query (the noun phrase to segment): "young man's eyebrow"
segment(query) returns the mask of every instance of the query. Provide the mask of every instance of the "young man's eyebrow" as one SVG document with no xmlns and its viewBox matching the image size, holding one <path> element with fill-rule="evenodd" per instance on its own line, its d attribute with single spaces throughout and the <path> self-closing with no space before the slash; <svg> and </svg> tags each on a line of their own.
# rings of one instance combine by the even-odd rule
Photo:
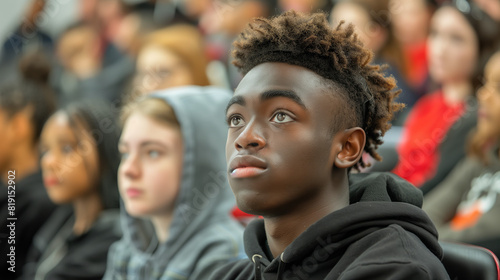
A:
<svg viewBox="0 0 500 280">
<path fill-rule="evenodd" d="M 235 104 L 238 104 L 245 107 L 246 103 L 243 97 L 241 96 L 233 96 L 229 101 L 226 107 L 226 111 L 225 109 L 226 114 L 230 107 Z"/>
<path fill-rule="evenodd" d="M 305 109 L 307 109 L 301 98 L 293 91 L 289 90 L 268 90 L 270 91 L 263 92 L 260 96 L 261 101 L 265 101 L 274 98 L 278 97 L 282 97 L 290 99 Z"/>
</svg>

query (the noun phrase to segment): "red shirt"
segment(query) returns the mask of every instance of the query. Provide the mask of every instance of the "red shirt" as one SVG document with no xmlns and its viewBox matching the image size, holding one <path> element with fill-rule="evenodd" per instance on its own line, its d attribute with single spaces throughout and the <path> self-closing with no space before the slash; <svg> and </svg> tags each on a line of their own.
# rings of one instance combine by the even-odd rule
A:
<svg viewBox="0 0 500 280">
<path fill-rule="evenodd" d="M 455 122 L 465 111 L 465 102 L 450 105 L 446 102 L 442 92 L 439 91 L 432 94 L 424 96 L 416 103 L 409 116 L 405 124 L 405 131 L 403 135 L 402 141 L 398 148 L 399 161 L 393 172 L 418 187 L 434 176 L 439 162 L 439 152 L 438 148 L 450 128 Z"/>
<path fill-rule="evenodd" d="M 407 80 L 409 84 L 413 87 L 418 87 L 425 82 L 428 74 L 427 49 L 427 44 L 426 39 L 420 43 L 403 47 L 403 52 L 407 60 Z"/>
</svg>

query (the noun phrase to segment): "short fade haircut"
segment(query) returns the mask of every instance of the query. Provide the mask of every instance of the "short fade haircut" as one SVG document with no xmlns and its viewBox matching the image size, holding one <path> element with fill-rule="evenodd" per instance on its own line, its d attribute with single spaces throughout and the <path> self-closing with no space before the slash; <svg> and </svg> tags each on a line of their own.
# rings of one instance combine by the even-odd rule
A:
<svg viewBox="0 0 500 280">
<path fill-rule="evenodd" d="M 392 77 L 386 77 L 384 73 L 384 67 L 370 64 L 373 54 L 358 39 L 351 24 L 344 28 L 342 22 L 335 28 L 330 27 L 326 15 L 322 13 L 304 14 L 293 11 L 289 11 L 271 19 L 258 18 L 248 25 L 233 44 L 233 63 L 244 75 L 257 65 L 268 62 L 279 62 L 304 67 L 324 78 L 325 84 L 330 92 L 336 92 L 348 105 L 345 113 L 341 114 L 341 120 L 332 120 L 332 132 L 357 126 L 363 128 L 366 134 L 367 140 L 364 150 L 375 159 L 380 161 L 381 157 L 376 151 L 377 147 L 383 143 L 381 138 L 391 126 L 390 122 L 395 112 L 400 110 L 405 105 L 393 102 L 401 90 L 396 90 L 396 80 Z M 366 167 L 361 158 L 354 168 Z"/>
</svg>

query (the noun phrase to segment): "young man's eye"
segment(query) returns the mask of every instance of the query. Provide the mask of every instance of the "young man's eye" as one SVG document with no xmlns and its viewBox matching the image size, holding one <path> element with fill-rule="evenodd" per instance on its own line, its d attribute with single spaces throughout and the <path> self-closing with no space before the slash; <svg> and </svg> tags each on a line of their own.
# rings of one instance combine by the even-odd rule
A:
<svg viewBox="0 0 500 280">
<path fill-rule="evenodd" d="M 244 122 L 241 116 L 231 116 L 228 121 L 229 127 L 240 127 L 244 125 Z"/>
<path fill-rule="evenodd" d="M 272 122 L 281 123 L 285 123 L 293 121 L 293 120 L 288 114 L 281 112 L 279 112 L 275 114 L 271 120 Z"/>
</svg>

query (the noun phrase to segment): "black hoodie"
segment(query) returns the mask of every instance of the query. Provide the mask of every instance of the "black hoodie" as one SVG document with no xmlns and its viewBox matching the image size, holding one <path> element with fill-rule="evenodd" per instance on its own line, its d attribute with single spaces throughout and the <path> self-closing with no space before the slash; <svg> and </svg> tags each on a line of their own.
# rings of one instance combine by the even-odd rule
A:
<svg viewBox="0 0 500 280">
<path fill-rule="evenodd" d="M 373 173 L 369 174 L 351 174 L 350 179 L 350 205 L 326 216 L 309 227 L 287 247 L 279 257 L 271 259 L 267 243 L 263 220 L 256 220 L 249 224 L 244 235 L 245 248 L 248 259 L 221 268 L 212 275 L 211 279 L 228 279 L 232 280 L 253 279 L 403 279 L 450 279 L 440 261 L 442 252 L 437 240 L 437 231 L 425 213 L 421 210 L 422 200 L 421 191 L 399 177 L 387 173 Z"/>
</svg>

